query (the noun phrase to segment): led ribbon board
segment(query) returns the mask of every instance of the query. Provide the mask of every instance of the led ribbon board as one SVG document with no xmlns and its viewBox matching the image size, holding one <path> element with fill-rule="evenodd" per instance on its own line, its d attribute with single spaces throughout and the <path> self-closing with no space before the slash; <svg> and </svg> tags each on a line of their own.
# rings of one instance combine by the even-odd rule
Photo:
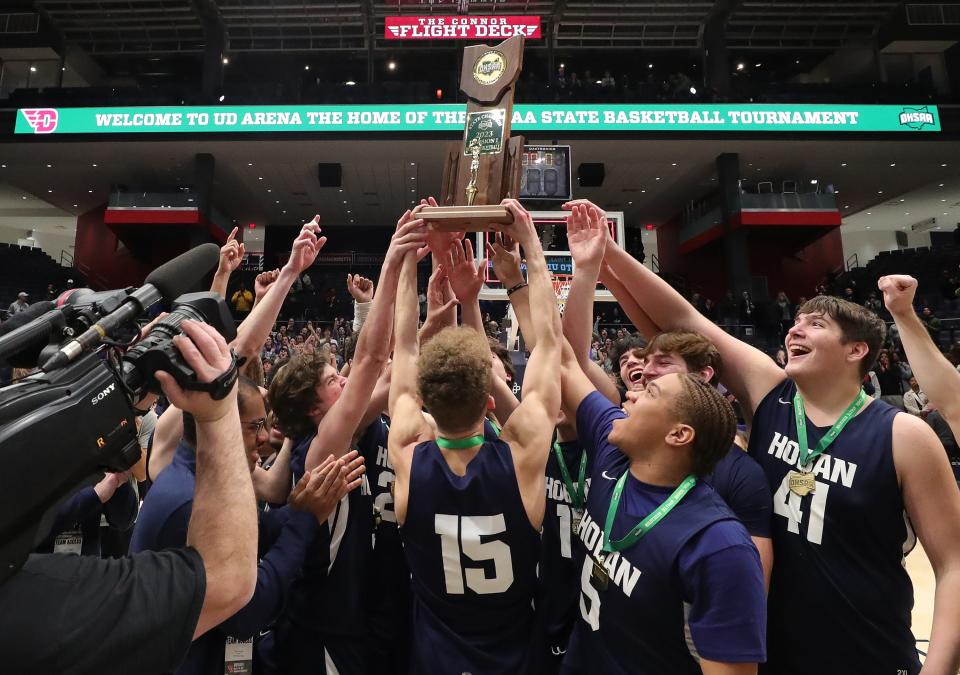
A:
<svg viewBox="0 0 960 675">
<path fill-rule="evenodd" d="M 322 133 L 393 132 L 462 132 L 465 122 L 465 106 L 455 104 L 439 105 L 414 105 L 143 107 L 107 108 L 54 108 L 18 109 L 16 119 L 15 134 L 76 134 L 195 133 L 259 133 L 292 132 Z M 941 128 L 937 106 L 744 104 L 702 105 L 515 105 L 512 126 L 515 131 L 619 132 L 632 131 L 723 133 L 728 132 L 882 132 L 896 133 L 939 132 Z"/>
</svg>

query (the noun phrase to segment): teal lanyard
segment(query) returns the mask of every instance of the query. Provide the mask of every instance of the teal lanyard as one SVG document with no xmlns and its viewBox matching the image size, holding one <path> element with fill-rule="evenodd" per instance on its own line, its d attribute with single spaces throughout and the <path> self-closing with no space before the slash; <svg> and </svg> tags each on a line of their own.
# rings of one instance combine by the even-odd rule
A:
<svg viewBox="0 0 960 675">
<path fill-rule="evenodd" d="M 483 444 L 485 439 L 483 435 L 475 435 L 470 437 L 455 439 L 449 439 L 441 437 L 436 437 L 436 442 L 439 447 L 444 449 L 455 450 L 465 449 L 475 447 Z"/>
<path fill-rule="evenodd" d="M 582 452 L 577 485 L 575 487 L 572 481 L 571 475 L 566 465 L 561 447 L 558 442 L 554 442 L 552 446 L 563 480 L 571 499 L 574 509 L 579 510 L 583 510 L 585 499 L 585 481 L 587 462 L 587 455 L 585 451 Z"/>
<path fill-rule="evenodd" d="M 867 400 L 867 396 L 861 387 L 857 396 L 820 440 L 814 450 L 809 450 L 806 428 L 806 417 L 802 399 L 798 393 L 794 394 L 793 403 L 799 449 L 799 467 L 805 466 L 824 452 L 832 443 L 850 421 L 863 406 Z"/>
<path fill-rule="evenodd" d="M 696 477 L 692 474 L 688 475 L 665 501 L 627 533 L 622 539 L 614 542 L 611 538 L 611 531 L 628 473 L 629 469 L 618 480 L 614 489 L 607 515 L 604 530 L 603 551 L 608 552 L 620 551 L 633 545 L 657 525 L 684 497 L 696 485 Z"/>
</svg>

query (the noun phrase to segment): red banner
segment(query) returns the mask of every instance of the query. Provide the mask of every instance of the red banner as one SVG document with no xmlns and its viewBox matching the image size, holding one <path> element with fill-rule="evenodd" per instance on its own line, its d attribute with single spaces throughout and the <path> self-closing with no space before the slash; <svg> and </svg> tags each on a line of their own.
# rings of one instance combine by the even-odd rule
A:
<svg viewBox="0 0 960 675">
<path fill-rule="evenodd" d="M 505 39 L 518 35 L 528 38 L 541 38 L 540 16 L 453 16 L 391 17 L 387 16 L 384 37 L 388 39 L 404 40 L 453 39 Z"/>
</svg>

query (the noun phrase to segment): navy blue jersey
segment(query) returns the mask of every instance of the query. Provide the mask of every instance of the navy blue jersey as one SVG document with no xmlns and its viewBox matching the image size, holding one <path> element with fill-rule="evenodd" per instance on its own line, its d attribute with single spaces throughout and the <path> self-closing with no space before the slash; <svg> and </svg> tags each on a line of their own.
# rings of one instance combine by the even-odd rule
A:
<svg viewBox="0 0 960 675">
<path fill-rule="evenodd" d="M 375 524 L 372 564 L 372 586 L 368 595 L 371 603 L 369 614 L 371 672 L 406 672 L 409 656 L 411 599 L 410 576 L 398 530 L 393 504 L 392 485 L 395 480 L 394 470 L 389 460 L 387 448 L 390 418 L 382 414 L 379 419 L 370 425 L 358 442 L 358 448 L 365 459 L 366 474 L 371 487 Z"/>
<path fill-rule="evenodd" d="M 354 674 L 367 672 L 367 656 L 366 649 L 368 598 L 372 583 L 371 571 L 372 539 L 374 523 L 372 498 L 368 481 L 365 476 L 362 485 L 341 500 L 325 525 L 321 526 L 308 551 L 301 577 L 294 583 L 284 614 L 277 623 L 275 656 L 279 669 L 285 673 L 316 672 L 318 661 L 326 662 L 328 671 Z M 314 434 L 299 441 L 292 451 L 290 466 L 296 482 L 305 472 L 306 455 Z"/>
<path fill-rule="evenodd" d="M 434 440 L 416 445 L 412 461 L 407 514 L 401 533 L 412 576 L 414 613 L 411 673 L 469 673 L 489 675 L 523 673 L 532 637 L 533 611 L 532 604 L 536 587 L 536 568 L 540 553 L 540 536 L 530 523 L 522 501 L 509 445 L 499 440 L 486 441 L 467 466 L 465 476 L 454 475 Z"/>
<path fill-rule="evenodd" d="M 586 513 L 578 529 L 574 555 L 580 576 L 580 618 L 571 637 L 563 672 L 598 673 L 700 674 L 699 657 L 721 662 L 762 662 L 765 657 L 765 603 L 762 571 L 758 554 L 743 525 L 710 487 L 701 480 L 668 515 L 638 542 L 618 553 L 603 554 L 607 580 L 605 584 L 593 576 L 594 563 L 600 559 L 603 540 L 603 528 L 616 481 L 629 470 L 630 460 L 606 440 L 613 421 L 625 415 L 596 391 L 583 400 L 577 412 L 577 425 L 581 441 L 593 457 L 592 478 Z M 629 473 L 612 528 L 612 538 L 619 539 L 667 498 L 674 488 L 646 485 Z"/>
<path fill-rule="evenodd" d="M 816 491 L 801 498 L 788 489 L 788 473 L 797 468 L 799 450 L 792 401 L 797 387 L 787 379 L 766 395 L 755 413 L 749 450 L 765 471 L 774 496 L 773 539 L 775 561 L 769 596 L 770 665 L 777 673 L 872 674 L 918 673 L 920 667 L 911 630 L 912 584 L 903 564 L 904 557 L 916 540 L 906 516 L 892 455 L 892 428 L 897 409 L 875 400 L 850 421 L 824 454 L 813 461 Z M 816 427 L 807 419 L 808 444 L 813 448 L 830 427 Z M 812 655 L 809 635 L 796 627 L 809 625 L 815 632 L 817 662 L 797 655 Z"/>
<path fill-rule="evenodd" d="M 771 534 L 771 491 L 764 472 L 757 462 L 738 446 L 733 445 L 728 453 L 720 460 L 711 474 L 704 477 L 704 481 L 713 488 L 742 522 L 751 536 L 769 538 Z"/>
<path fill-rule="evenodd" d="M 566 647 L 567 638 L 578 613 L 577 604 L 579 593 L 579 571 L 574 564 L 572 542 L 574 521 L 576 513 L 553 449 L 551 449 L 546 468 L 546 507 L 542 530 L 542 556 L 540 564 L 540 591 L 537 605 L 538 621 L 543 623 L 550 646 L 558 656 Z M 559 443 L 571 479 L 576 487 L 583 449 L 578 440 Z M 586 484 L 587 491 L 591 482 L 588 461 Z"/>
</svg>

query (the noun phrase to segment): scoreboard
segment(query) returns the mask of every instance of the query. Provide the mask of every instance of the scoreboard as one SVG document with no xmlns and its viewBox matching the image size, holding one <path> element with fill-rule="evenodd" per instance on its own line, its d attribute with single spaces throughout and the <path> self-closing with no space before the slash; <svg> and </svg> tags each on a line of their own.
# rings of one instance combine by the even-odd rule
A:
<svg viewBox="0 0 960 675">
<path fill-rule="evenodd" d="M 572 199 L 571 178 L 570 146 L 536 146 L 528 145 L 523 147 L 520 194 L 520 199 L 538 199 L 568 201 Z"/>
</svg>

